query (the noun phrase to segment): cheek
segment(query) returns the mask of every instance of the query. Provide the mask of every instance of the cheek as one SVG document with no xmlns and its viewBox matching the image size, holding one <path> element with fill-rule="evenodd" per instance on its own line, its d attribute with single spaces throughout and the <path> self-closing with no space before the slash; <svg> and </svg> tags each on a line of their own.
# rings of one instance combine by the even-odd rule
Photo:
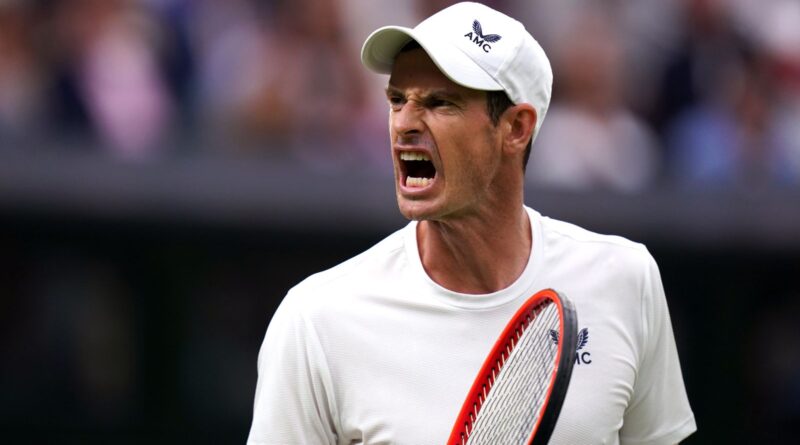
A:
<svg viewBox="0 0 800 445">
<path fill-rule="evenodd" d="M 496 133 L 483 121 L 484 115 L 477 116 L 462 116 L 457 119 L 434 119 L 427 121 L 428 133 L 432 143 L 437 148 L 443 167 L 441 174 L 446 178 L 450 187 L 458 188 L 458 183 L 463 187 L 469 187 L 473 188 L 485 185 L 487 179 L 496 168 L 498 156 L 496 152 L 497 148 Z"/>
<path fill-rule="evenodd" d="M 457 158 L 464 168 L 478 172 L 492 168 L 496 161 L 496 145 L 494 140 L 491 135 L 484 131 L 478 131 L 474 128 L 463 129 L 456 135 L 457 145 L 454 150 L 458 154 Z"/>
<path fill-rule="evenodd" d="M 481 187 L 484 182 L 487 175 L 485 168 L 487 160 L 485 154 L 486 146 L 474 138 L 461 137 L 461 136 L 449 140 L 447 156 L 443 161 L 445 167 L 448 184 L 456 190 L 473 190 Z"/>
</svg>

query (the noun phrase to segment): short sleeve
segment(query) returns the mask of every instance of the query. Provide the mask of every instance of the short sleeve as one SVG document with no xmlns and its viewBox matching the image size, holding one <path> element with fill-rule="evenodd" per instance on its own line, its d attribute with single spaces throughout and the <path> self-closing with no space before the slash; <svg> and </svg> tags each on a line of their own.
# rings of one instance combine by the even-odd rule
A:
<svg viewBox="0 0 800 445">
<path fill-rule="evenodd" d="M 336 444 L 334 421 L 333 402 L 330 397 L 332 385 L 324 353 L 313 328 L 303 315 L 298 302 L 293 300 L 291 292 L 282 303 L 270 323 L 258 357 L 258 378 L 255 396 L 253 420 L 247 443 L 251 445 L 274 444 Z"/>
<path fill-rule="evenodd" d="M 624 445 L 646 444 L 651 445 L 669 445 L 677 443 L 686 438 L 696 430 L 695 420 L 687 397 L 663 286 L 658 268 L 652 257 L 648 254 L 648 262 L 643 280 L 642 295 L 643 351 L 637 372 L 633 395 L 625 414 L 620 435 L 620 443 Z"/>
</svg>

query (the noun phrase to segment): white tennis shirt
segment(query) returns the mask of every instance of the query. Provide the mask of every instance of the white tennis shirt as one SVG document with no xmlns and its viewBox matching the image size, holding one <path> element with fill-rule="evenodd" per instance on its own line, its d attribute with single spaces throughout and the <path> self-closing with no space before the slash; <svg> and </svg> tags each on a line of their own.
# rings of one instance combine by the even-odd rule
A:
<svg viewBox="0 0 800 445">
<path fill-rule="evenodd" d="M 578 352 L 568 393 L 550 444 L 570 445 L 599 444 L 675 444 L 697 429 L 686 395 L 667 306 L 657 266 L 644 246 L 619 237 L 600 235 L 545 217 L 526 207 L 531 219 L 533 248 L 524 273 L 509 288 L 487 295 L 468 295 L 450 291 L 433 282 L 424 271 L 416 244 L 416 222 L 412 222 L 365 252 L 329 270 L 313 275 L 289 291 L 270 323 L 258 359 L 259 376 L 255 396 L 253 423 L 247 444 L 371 444 L 444 445 L 479 368 L 508 320 L 527 298 L 542 288 L 557 288 L 574 302 L 581 331 L 589 338 Z"/>
</svg>

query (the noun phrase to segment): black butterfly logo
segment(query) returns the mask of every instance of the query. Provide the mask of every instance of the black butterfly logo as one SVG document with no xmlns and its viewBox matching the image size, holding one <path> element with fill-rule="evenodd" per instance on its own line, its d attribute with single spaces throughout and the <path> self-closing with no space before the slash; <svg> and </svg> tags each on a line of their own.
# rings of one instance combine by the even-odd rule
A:
<svg viewBox="0 0 800 445">
<path fill-rule="evenodd" d="M 588 328 L 583 328 L 578 334 L 576 351 L 581 349 L 585 347 L 588 341 L 589 337 L 589 333 Z M 557 345 L 559 341 L 559 335 L 558 331 L 551 329 L 549 332 L 553 342 Z"/>
<path fill-rule="evenodd" d="M 473 29 L 476 34 L 480 37 L 487 42 L 492 43 L 496 42 L 501 40 L 501 36 L 497 34 L 491 34 L 485 35 L 483 34 L 481 25 L 478 20 L 474 20 L 473 25 Z"/>
</svg>

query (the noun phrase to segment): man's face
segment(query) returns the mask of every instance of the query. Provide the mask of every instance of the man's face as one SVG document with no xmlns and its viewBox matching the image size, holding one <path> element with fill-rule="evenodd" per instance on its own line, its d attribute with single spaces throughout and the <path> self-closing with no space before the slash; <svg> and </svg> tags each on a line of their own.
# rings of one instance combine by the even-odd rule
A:
<svg viewBox="0 0 800 445">
<path fill-rule="evenodd" d="M 390 132 L 398 203 L 402 214 L 409 219 L 422 220 L 443 220 L 476 213 L 485 208 L 492 199 L 490 186 L 498 173 L 501 156 L 501 137 L 488 115 L 486 93 L 458 85 L 444 76 L 423 50 L 416 49 L 398 54 L 386 89 L 390 107 Z"/>
</svg>

